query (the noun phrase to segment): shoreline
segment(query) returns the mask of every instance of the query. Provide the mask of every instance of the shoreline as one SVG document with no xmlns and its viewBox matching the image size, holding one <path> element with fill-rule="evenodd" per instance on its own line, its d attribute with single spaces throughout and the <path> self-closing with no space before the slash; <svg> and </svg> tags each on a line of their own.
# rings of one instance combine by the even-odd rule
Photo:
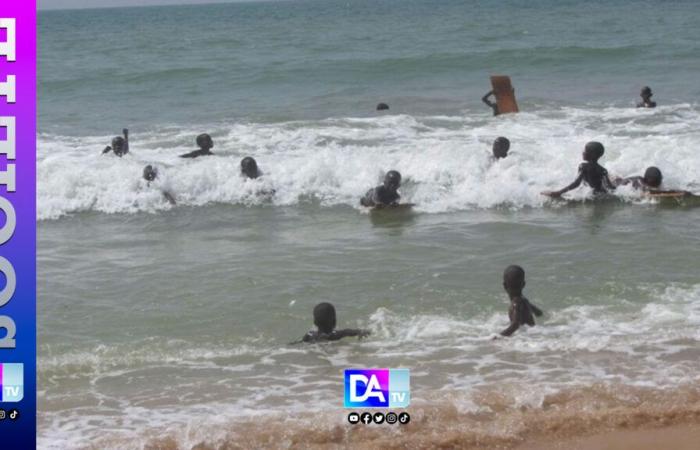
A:
<svg viewBox="0 0 700 450">
<path fill-rule="evenodd" d="M 280 413 L 241 421 L 219 421 L 216 427 L 193 423 L 182 426 L 172 424 L 165 429 L 151 429 L 137 436 L 115 436 L 86 443 L 84 448 L 94 449 L 209 450 L 262 448 L 271 449 L 382 449 L 553 450 L 659 450 L 695 450 L 700 439 L 700 385 L 694 383 L 677 389 L 663 390 L 610 386 L 604 388 L 584 387 L 547 396 L 539 407 L 515 406 L 495 391 L 487 394 L 480 401 L 482 412 L 464 412 L 446 398 L 409 407 L 411 422 L 407 425 L 349 425 L 346 418 L 348 410 L 335 409 L 324 412 L 293 414 Z"/>
<path fill-rule="evenodd" d="M 648 429 L 644 428 L 630 429 L 622 427 L 611 430 L 583 436 L 569 438 L 552 442 L 549 438 L 542 437 L 530 440 L 513 448 L 513 450 L 633 450 L 657 450 L 661 449 L 676 450 L 696 450 L 700 442 L 700 419 L 696 422 L 691 424 L 679 424 Z"/>
</svg>

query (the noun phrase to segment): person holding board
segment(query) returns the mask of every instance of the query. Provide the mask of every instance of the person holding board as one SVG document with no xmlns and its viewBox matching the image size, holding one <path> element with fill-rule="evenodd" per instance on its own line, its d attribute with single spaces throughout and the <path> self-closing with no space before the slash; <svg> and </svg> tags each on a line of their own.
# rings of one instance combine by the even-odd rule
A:
<svg viewBox="0 0 700 450">
<path fill-rule="evenodd" d="M 515 113 L 520 111 L 514 96 L 514 90 L 511 84 L 510 76 L 491 76 L 492 90 L 482 97 L 482 101 L 493 110 L 493 115 L 495 116 L 506 113 Z M 490 100 L 491 95 L 495 97 L 496 103 Z"/>
</svg>

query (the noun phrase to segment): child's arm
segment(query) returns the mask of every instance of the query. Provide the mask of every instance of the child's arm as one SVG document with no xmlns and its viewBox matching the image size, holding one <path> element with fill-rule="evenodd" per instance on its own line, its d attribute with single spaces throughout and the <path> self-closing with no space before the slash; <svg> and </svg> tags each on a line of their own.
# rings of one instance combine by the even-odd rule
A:
<svg viewBox="0 0 700 450">
<path fill-rule="evenodd" d="M 541 317 L 543 314 L 542 310 L 541 310 L 533 304 L 531 303 L 529 303 L 530 307 L 531 310 L 534 315 L 538 317 Z"/>
<path fill-rule="evenodd" d="M 163 195 L 166 200 L 172 205 L 176 205 L 176 201 L 173 195 L 167 191 L 163 191 Z"/>
<path fill-rule="evenodd" d="M 576 179 L 569 185 L 562 189 L 558 191 L 545 191 L 541 193 L 551 197 L 559 197 L 563 194 L 580 186 L 580 185 L 583 180 L 583 171 L 579 167 L 579 173 Z"/>
<path fill-rule="evenodd" d="M 124 141 L 124 153 L 128 153 L 129 151 L 129 150 L 128 129 L 124 128 L 126 129 L 123 129 Z"/>
<path fill-rule="evenodd" d="M 371 207 L 376 205 L 374 198 L 374 194 L 375 190 L 376 189 L 372 188 L 361 198 L 360 203 L 363 206 L 367 207 Z"/>
<path fill-rule="evenodd" d="M 102 152 L 102 154 L 106 154 L 112 151 L 112 147 L 111 146 L 107 146 Z"/>
<path fill-rule="evenodd" d="M 495 104 L 489 100 L 489 97 L 493 95 L 493 90 L 490 91 L 482 97 L 482 102 L 486 104 L 488 106 L 492 108 L 496 105 Z"/>
<path fill-rule="evenodd" d="M 509 327 L 504 330 L 500 333 L 501 336 L 508 337 L 512 335 L 520 326 L 518 322 L 516 321 L 512 321 Z"/>
<path fill-rule="evenodd" d="M 312 342 L 313 341 L 315 337 L 313 333 L 314 332 L 307 332 L 300 340 L 294 341 L 289 343 L 289 345 L 296 345 L 296 344 Z"/>
<path fill-rule="evenodd" d="M 348 337 L 357 336 L 361 338 L 369 336 L 372 333 L 368 330 L 358 329 L 345 329 L 341 330 L 337 330 L 335 334 L 340 339 L 344 337 Z"/>
</svg>

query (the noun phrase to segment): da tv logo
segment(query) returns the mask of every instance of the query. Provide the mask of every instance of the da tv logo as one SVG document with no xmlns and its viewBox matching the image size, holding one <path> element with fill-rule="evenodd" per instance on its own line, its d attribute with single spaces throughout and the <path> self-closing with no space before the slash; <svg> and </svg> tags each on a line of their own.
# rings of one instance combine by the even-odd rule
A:
<svg viewBox="0 0 700 450">
<path fill-rule="evenodd" d="M 407 407 L 410 402 L 410 374 L 409 369 L 345 369 L 344 374 L 344 408 L 364 408 L 368 407 L 389 408 L 400 408 Z"/>
<path fill-rule="evenodd" d="M 0 402 L 20 402 L 23 398 L 23 364 L 13 363 L 4 363 L 0 365 Z"/>
</svg>

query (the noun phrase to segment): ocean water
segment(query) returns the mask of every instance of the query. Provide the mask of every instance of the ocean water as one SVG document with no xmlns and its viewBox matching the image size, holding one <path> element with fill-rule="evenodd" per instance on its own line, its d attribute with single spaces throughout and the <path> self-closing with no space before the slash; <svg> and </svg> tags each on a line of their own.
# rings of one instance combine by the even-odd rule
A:
<svg viewBox="0 0 700 450">
<path fill-rule="evenodd" d="M 594 202 L 584 188 L 569 194 L 570 203 L 552 203 L 538 193 L 572 182 L 585 142 L 599 139 L 607 148 L 601 163 L 615 176 L 640 175 L 650 164 L 662 168 L 665 186 L 700 193 L 699 3 L 690 1 L 554 2 L 387 1 L 286 1 L 197 6 L 39 12 L 38 259 L 39 444 L 41 448 L 297 448 L 422 446 L 485 447 L 514 445 L 535 428 L 556 436 L 606 424 L 660 423 L 697 417 L 700 400 L 700 225 L 700 204 L 695 201 L 654 202 L 624 187 L 616 199 Z M 412 423 L 406 427 L 349 429 L 342 408 L 342 370 L 351 367 L 405 367 L 412 370 Z M 526 296 L 546 312 L 537 325 L 509 339 L 491 339 L 507 325 L 508 300 L 501 286 L 502 269 L 514 262 L 526 268 Z M 288 346 L 312 327 L 311 309 L 322 300 L 336 304 L 339 326 L 371 329 L 370 339 L 309 346 Z M 357 206 L 359 197 L 391 168 L 402 171 L 402 199 L 417 205 L 411 213 L 368 213 Z M 522 113 L 494 118 L 480 101 L 492 72 L 512 76 Z M 176 156 L 193 149 L 196 134 L 212 134 L 216 156 L 185 161 Z M 131 153 L 122 159 L 99 155 L 124 126 L 130 129 Z M 254 155 L 266 175 L 255 182 L 238 177 L 240 158 Z M 489 159 L 491 141 L 501 135 L 511 138 L 511 156 L 496 163 Z M 642 85 L 651 85 L 660 106 L 653 111 L 633 108 Z M 150 188 L 139 178 L 145 164 L 157 164 L 161 179 Z M 179 205 L 165 203 L 160 190 L 172 191 Z M 392 109 L 380 115 L 373 107 L 382 100 Z"/>
</svg>

